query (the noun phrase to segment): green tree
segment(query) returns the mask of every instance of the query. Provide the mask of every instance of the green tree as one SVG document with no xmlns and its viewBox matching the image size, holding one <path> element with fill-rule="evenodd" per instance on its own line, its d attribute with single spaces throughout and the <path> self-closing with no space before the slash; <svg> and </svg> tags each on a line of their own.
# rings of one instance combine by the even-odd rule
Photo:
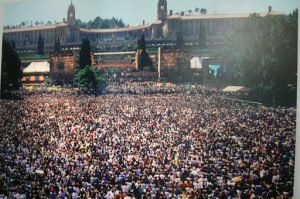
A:
<svg viewBox="0 0 300 199">
<path fill-rule="evenodd" d="M 206 15 L 207 14 L 207 10 L 205 8 L 201 8 L 200 12 L 202 16 L 203 15 Z"/>
<path fill-rule="evenodd" d="M 14 49 L 16 49 L 16 44 L 14 40 L 11 40 L 11 44 Z"/>
<path fill-rule="evenodd" d="M 44 55 L 44 40 L 41 35 L 42 34 L 39 34 L 38 43 L 38 54 L 40 55 Z"/>
<path fill-rule="evenodd" d="M 20 24 L 20 27 L 25 27 L 26 24 L 23 20 Z"/>
<path fill-rule="evenodd" d="M 144 33 L 141 37 L 141 38 L 138 43 L 138 49 L 142 50 L 141 51 L 141 53 L 139 57 L 139 70 L 142 71 L 146 69 L 147 67 L 150 71 L 154 71 L 153 64 L 153 63 L 146 49 L 146 43 Z"/>
<path fill-rule="evenodd" d="M 103 19 L 100 17 L 96 17 L 96 18 L 87 22 L 83 22 L 79 19 L 76 20 L 76 24 L 81 28 L 117 28 L 115 27 L 121 28 L 126 27 L 126 26 L 122 19 L 118 19 L 114 17 L 110 19 Z"/>
<path fill-rule="evenodd" d="M 199 38 L 199 45 L 201 48 L 205 48 L 206 46 L 206 33 L 205 28 L 203 24 L 200 25 Z"/>
<path fill-rule="evenodd" d="M 139 70 L 141 71 L 145 71 L 143 70 L 147 69 L 151 71 L 154 71 L 153 64 L 152 60 L 146 50 L 147 49 L 142 49 L 139 59 Z"/>
<path fill-rule="evenodd" d="M 48 77 L 45 79 L 45 84 L 48 86 L 50 86 L 54 84 L 54 82 L 52 78 Z"/>
<path fill-rule="evenodd" d="M 265 17 L 254 14 L 249 18 L 248 22 L 236 30 L 229 34 L 225 41 L 223 58 L 224 57 L 228 58 L 229 63 L 233 66 L 233 74 L 237 84 L 242 84 L 252 88 L 256 92 L 256 96 L 260 99 L 269 103 L 274 103 L 280 105 L 295 103 L 297 58 L 297 22 L 298 11 L 295 11 L 289 15 L 273 16 L 269 15 Z"/>
<path fill-rule="evenodd" d="M 176 48 L 179 49 L 183 49 L 185 46 L 185 44 L 182 32 L 180 30 L 177 34 L 176 44 Z"/>
<path fill-rule="evenodd" d="M 54 47 L 54 52 L 56 53 L 60 53 L 61 49 L 60 44 L 60 39 L 58 36 L 55 40 Z"/>
<path fill-rule="evenodd" d="M 89 38 L 86 38 L 82 40 L 81 51 L 80 49 L 79 63 L 80 69 L 82 69 L 86 66 L 89 65 L 89 67 L 92 63 L 91 58 L 91 48 L 90 43 L 88 39 Z"/>
<path fill-rule="evenodd" d="M 92 91 L 95 93 L 99 87 L 104 87 L 106 83 L 105 79 L 100 75 L 99 71 L 92 67 L 87 65 L 87 66 L 82 69 L 79 70 L 75 76 L 75 82 L 77 82 L 81 91 L 86 93 Z"/>
<path fill-rule="evenodd" d="M 1 84 L 2 88 L 1 91 L 7 90 L 10 89 L 15 89 L 19 87 L 20 85 L 20 80 L 22 75 L 21 66 L 21 62 L 18 54 L 15 48 L 12 47 L 11 42 L 4 38 L 3 43 L 2 66 L 2 75 Z"/>
<path fill-rule="evenodd" d="M 144 35 L 144 33 L 141 37 L 141 39 L 138 39 L 138 49 L 146 49 L 146 43 Z"/>
</svg>

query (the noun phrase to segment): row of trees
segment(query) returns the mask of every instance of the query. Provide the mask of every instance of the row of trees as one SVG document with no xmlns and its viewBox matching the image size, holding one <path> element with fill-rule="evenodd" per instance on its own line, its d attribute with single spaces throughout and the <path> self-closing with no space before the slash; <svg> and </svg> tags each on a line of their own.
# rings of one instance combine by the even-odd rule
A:
<svg viewBox="0 0 300 199">
<path fill-rule="evenodd" d="M 50 21 L 45 22 L 43 21 L 34 21 L 36 22 L 30 21 L 22 21 L 20 24 L 16 25 L 8 25 L 4 26 L 4 29 L 18 28 L 29 27 L 37 26 L 50 25 L 58 23 L 56 21 L 53 23 Z"/>
<path fill-rule="evenodd" d="M 78 27 L 83 28 L 118 28 L 116 27 L 122 28 L 127 26 L 129 26 L 125 24 L 122 19 L 119 19 L 114 17 L 110 19 L 104 19 L 100 17 L 97 17 L 92 20 L 87 21 L 89 22 L 84 22 L 79 19 L 76 19 L 76 23 Z M 5 24 L 4 29 L 19 28 L 28 27 L 39 26 L 56 24 L 58 23 L 55 20 L 54 22 L 48 21 L 47 22 L 41 21 L 34 21 L 36 22 L 30 21 L 22 21 L 20 24 L 16 25 L 6 25 Z"/>
<path fill-rule="evenodd" d="M 194 11 L 196 14 L 205 15 L 207 14 L 207 10 L 204 8 L 202 8 L 196 7 Z M 193 13 L 193 11 L 192 10 L 188 10 L 189 14 L 192 15 Z"/>
<path fill-rule="evenodd" d="M 185 11 L 187 12 L 181 11 L 180 13 L 178 12 L 175 13 L 175 15 L 183 15 L 181 16 L 188 15 L 190 16 L 195 15 L 205 15 L 207 14 L 207 10 L 205 8 L 201 8 L 201 9 L 198 7 L 196 7 L 194 11 L 194 13 L 192 9 Z"/>
<path fill-rule="evenodd" d="M 253 89 L 257 98 L 265 102 L 282 105 L 287 105 L 295 104 L 296 96 L 296 88 L 297 56 L 297 40 L 298 18 L 298 10 L 296 10 L 288 15 L 262 17 L 256 14 L 252 15 L 247 23 L 229 34 L 225 40 L 225 44 L 222 53 L 222 57 L 227 58 L 227 62 L 233 67 L 234 83 L 247 86 Z"/>
<path fill-rule="evenodd" d="M 96 17 L 96 18 L 87 22 L 84 22 L 79 19 L 76 20 L 76 23 L 78 27 L 83 28 L 103 28 L 101 29 L 110 28 L 122 28 L 127 26 L 129 26 L 125 24 L 122 19 L 114 18 L 114 17 L 110 19 L 104 19 L 100 17 Z"/>
</svg>

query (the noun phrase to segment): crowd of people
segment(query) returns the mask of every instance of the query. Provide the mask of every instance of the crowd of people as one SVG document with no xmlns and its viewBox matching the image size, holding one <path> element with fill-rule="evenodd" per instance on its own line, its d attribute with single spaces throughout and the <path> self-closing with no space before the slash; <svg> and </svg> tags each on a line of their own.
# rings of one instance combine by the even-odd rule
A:
<svg viewBox="0 0 300 199">
<path fill-rule="evenodd" d="M 71 93 L 60 91 L 59 93 L 47 92 L 33 92 L 27 95 L 24 100 L 15 101 L 7 100 L 0 102 L 0 198 L 104 198 L 108 199 L 121 198 L 129 199 L 160 198 L 218 198 L 223 199 L 238 198 L 242 199 L 277 198 L 291 198 L 293 194 L 294 161 L 295 155 L 296 113 L 291 110 L 261 108 L 239 101 L 222 98 L 213 93 L 200 92 L 192 95 L 178 92 L 165 94 L 161 93 L 149 95 L 109 94 L 98 96 L 79 96 Z"/>
<path fill-rule="evenodd" d="M 201 92 L 217 91 L 216 89 L 214 90 L 210 89 L 206 89 L 202 86 L 198 85 L 186 85 L 188 84 L 177 85 L 169 83 L 165 83 L 137 82 L 131 82 L 126 84 L 122 83 L 123 84 L 117 83 L 110 83 L 106 88 L 104 92 L 104 93 L 115 94 L 135 94 L 142 95 L 163 94 L 172 94 L 179 93 L 194 94 L 203 93 Z"/>
</svg>

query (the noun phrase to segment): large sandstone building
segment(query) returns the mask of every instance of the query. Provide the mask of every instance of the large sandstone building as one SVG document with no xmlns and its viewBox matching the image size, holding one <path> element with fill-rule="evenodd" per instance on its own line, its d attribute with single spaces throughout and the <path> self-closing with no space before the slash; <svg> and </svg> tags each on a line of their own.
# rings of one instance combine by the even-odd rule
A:
<svg viewBox="0 0 300 199">
<path fill-rule="evenodd" d="M 224 32 L 242 24 L 249 18 L 250 13 L 242 14 L 214 14 L 196 15 L 174 14 L 172 10 L 168 11 L 167 6 L 167 0 L 159 0 L 157 6 L 157 20 L 151 24 L 144 24 L 139 26 L 135 26 L 123 28 L 105 29 L 94 29 L 80 28 L 76 26 L 76 16 L 75 7 L 72 2 L 67 11 L 67 20 L 61 23 L 52 25 L 18 28 L 6 29 L 4 31 L 4 37 L 14 41 L 19 51 L 32 52 L 36 51 L 39 35 L 43 36 L 45 48 L 51 51 L 53 49 L 56 38 L 59 38 L 61 46 L 67 48 L 71 48 L 80 46 L 82 39 L 88 37 L 93 47 L 100 47 L 104 45 L 122 45 L 127 46 L 135 42 L 143 33 L 149 42 L 157 43 L 165 41 L 174 41 L 176 38 L 176 34 L 181 30 L 186 41 L 196 41 L 203 32 L 204 30 L 206 37 L 206 41 L 210 43 L 217 43 L 221 39 Z M 273 15 L 281 15 L 282 13 L 272 11 L 270 6 L 268 12 L 264 13 L 260 13 L 260 16 Z M 130 42 L 125 38 L 133 38 Z"/>
</svg>

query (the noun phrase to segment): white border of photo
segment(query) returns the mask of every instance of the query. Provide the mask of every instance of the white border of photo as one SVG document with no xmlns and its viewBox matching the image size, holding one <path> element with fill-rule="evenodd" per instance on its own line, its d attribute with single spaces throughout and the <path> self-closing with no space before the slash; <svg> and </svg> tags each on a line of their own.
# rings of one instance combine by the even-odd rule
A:
<svg viewBox="0 0 300 199">
<path fill-rule="evenodd" d="M 0 0 L 0 99 L 1 97 L 1 85 L 2 69 L 2 47 L 3 31 L 3 21 L 4 13 L 3 15 L 4 11 L 4 0 Z"/>
<path fill-rule="evenodd" d="M 300 199 L 300 166 L 300 113 L 299 109 L 300 105 L 300 78 L 299 74 L 300 70 L 300 58 L 299 54 L 300 40 L 299 41 L 300 35 L 300 31 L 299 24 L 300 18 L 299 14 L 298 15 L 298 57 L 297 76 L 297 104 L 296 126 L 296 140 L 295 159 L 295 164 L 294 183 L 294 198 L 297 199 L 299 198 Z M 298 13 L 299 13 L 300 3 L 300 0 L 298 3 Z"/>
<path fill-rule="evenodd" d="M 296 155 L 295 166 L 294 185 L 294 198 L 299 199 L 300 199 L 300 148 L 300 113 L 299 108 L 297 108 L 297 117 L 296 122 L 297 120 L 296 135 Z M 0 94 L 1 92 L 1 75 L 2 45 L 3 31 L 4 5 L 6 3 L 14 3 L 22 1 L 27 1 L 25 0 L 0 0 Z M 299 54 L 300 40 L 299 41 L 300 36 L 300 32 L 299 25 L 300 17 L 298 14 L 298 74 L 300 70 L 300 62 L 299 58 L 300 58 Z M 300 107 L 300 77 L 297 73 L 298 82 L 297 91 L 297 107 L 299 107 Z M 299 3 L 298 10 L 300 7 L 300 0 Z M 0 96 L 1 98 L 1 93 Z"/>
</svg>

